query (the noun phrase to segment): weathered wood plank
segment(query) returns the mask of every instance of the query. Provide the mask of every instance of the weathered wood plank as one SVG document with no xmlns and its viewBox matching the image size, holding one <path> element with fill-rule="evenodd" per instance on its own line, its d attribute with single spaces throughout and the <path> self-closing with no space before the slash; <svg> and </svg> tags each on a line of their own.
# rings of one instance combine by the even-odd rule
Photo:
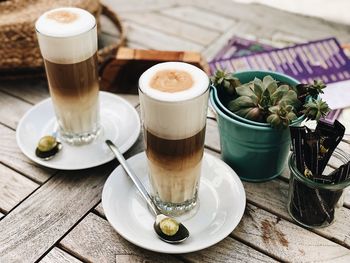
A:
<svg viewBox="0 0 350 263">
<path fill-rule="evenodd" d="M 180 262 L 180 260 L 168 255 L 151 252 L 138 247 L 130 243 L 117 234 L 107 221 L 94 214 L 90 213 L 59 243 L 63 248 L 84 261 L 95 262 L 116 262 L 133 262 L 133 260 L 139 260 L 140 256 L 144 261 L 159 262 Z"/>
<path fill-rule="evenodd" d="M 80 263 L 83 261 L 81 261 L 62 250 L 56 247 L 55 247 L 39 262 L 44 263 Z"/>
<path fill-rule="evenodd" d="M 263 183 L 255 183 L 243 182 L 248 201 L 280 217 L 289 221 L 294 222 L 288 213 L 287 208 L 288 190 L 289 184 L 279 179 Z M 335 221 L 332 225 L 326 228 L 316 229 L 312 230 L 312 231 L 347 247 L 350 248 L 350 235 L 348 223 L 350 220 L 350 210 L 346 208 L 340 208 Z"/>
<path fill-rule="evenodd" d="M 164 50 L 172 50 L 179 51 L 181 50 L 196 51 L 200 52 L 203 48 L 203 46 L 184 40 L 180 38 L 168 35 L 146 27 L 145 26 L 141 26 L 135 23 L 131 22 L 127 22 L 126 24 L 128 35 L 128 39 L 133 42 L 142 43 L 147 46 L 153 49 Z"/>
<path fill-rule="evenodd" d="M 219 35 L 219 33 L 213 30 L 209 30 L 198 26 L 179 21 L 173 18 L 170 18 L 166 16 L 155 13 L 143 13 L 141 17 L 139 13 L 124 13 L 122 18 L 128 21 L 132 21 L 139 24 L 143 25 L 147 25 L 147 27 L 179 38 L 188 40 L 195 43 L 205 46 L 209 44 L 216 39 Z"/>
<path fill-rule="evenodd" d="M 316 261 L 321 260 L 327 262 L 348 262 L 350 259 L 350 250 L 316 234 L 278 217 L 253 205 L 248 204 L 244 215 L 239 225 L 231 235 L 236 238 L 243 241 L 251 246 L 260 250 L 267 254 L 284 261 Z"/>
<path fill-rule="evenodd" d="M 0 209 L 3 211 L 8 212 L 37 188 L 39 185 L 20 174 L 19 174 L 5 166 L 0 163 Z"/>
<path fill-rule="evenodd" d="M 16 128 L 19 121 L 26 111 L 30 109 L 31 105 L 31 104 L 28 103 L 18 99 L 6 93 L 0 91 L 0 123 L 1 123 L 14 129 Z"/>
<path fill-rule="evenodd" d="M 102 2 L 117 12 L 122 15 L 122 13 L 127 12 L 137 12 L 141 13 L 145 12 L 161 10 L 176 4 L 176 0 L 169 0 L 165 1 L 161 0 L 145 0 L 141 1 L 137 0 L 129 0 L 127 1 L 123 0 L 103 0 Z"/>
<path fill-rule="evenodd" d="M 232 27 L 225 32 L 212 43 L 202 51 L 202 55 L 209 61 L 211 61 L 215 56 L 223 47 L 223 46 L 227 44 L 228 42 L 232 37 L 232 36 L 236 34 L 236 29 L 234 24 Z"/>
<path fill-rule="evenodd" d="M 61 241 L 60 245 L 83 260 L 97 262 L 110 262 L 116 258 L 118 262 L 138 262 L 142 259 L 147 261 L 164 262 L 179 262 L 179 260 L 171 256 L 164 254 L 155 253 L 139 248 L 125 240 L 114 231 L 107 221 L 93 214 L 90 214 L 81 222 Z M 218 244 L 208 249 L 195 253 L 186 254 L 181 256 L 185 261 L 196 262 L 214 262 L 211 260 L 215 259 L 215 262 L 234 262 L 238 260 L 251 261 L 255 259 L 265 262 L 271 262 L 270 258 L 231 238 L 228 238 Z M 99 240 L 104 240 L 103 244 Z"/>
<path fill-rule="evenodd" d="M 235 22 L 234 20 L 220 15 L 214 14 L 211 12 L 205 11 L 201 9 L 191 6 L 176 6 L 178 7 L 167 8 L 161 11 L 161 13 L 171 17 L 176 18 L 185 22 L 214 30 L 216 32 L 226 32 Z"/>
<path fill-rule="evenodd" d="M 217 122 L 211 119 L 207 119 L 206 133 L 205 142 L 205 146 L 215 151 L 220 151 L 220 141 L 219 134 L 217 126 Z"/>
<path fill-rule="evenodd" d="M 194 6 L 208 10 L 211 12 L 245 23 L 250 23 L 258 25 L 262 30 L 251 33 L 258 36 L 271 28 L 277 31 L 284 32 L 311 40 L 324 37 L 329 37 L 330 33 L 342 42 L 346 43 L 350 41 L 350 30 L 348 26 L 340 24 L 329 22 L 316 18 L 302 16 L 283 11 L 266 6 L 257 4 L 247 4 L 239 3 L 229 0 L 221 0 L 219 5 L 216 1 L 209 1 L 204 4 L 202 0 L 177 0 L 181 3 Z"/>
<path fill-rule="evenodd" d="M 93 207 L 99 202 L 102 189 L 105 180 L 115 165 L 110 163 L 101 167 L 87 170 L 58 173 L 27 199 L 18 206 L 2 220 L 0 222 L 0 253 L 3 262 L 24 260 L 31 262 L 37 260 L 74 225 L 79 220 Z"/>
<path fill-rule="evenodd" d="M 190 253 L 180 256 L 187 262 L 196 262 L 200 263 L 204 262 L 209 263 L 216 262 L 220 263 L 233 262 L 278 262 L 273 259 L 254 249 L 234 239 L 228 237 L 224 239 L 224 240 L 213 246 L 201 251 Z"/>
<path fill-rule="evenodd" d="M 55 170 L 41 167 L 28 159 L 20 150 L 17 145 L 15 137 L 15 132 L 12 130 L 0 124 L 0 146 L 1 152 L 0 157 L 0 161 L 8 166 L 9 166 L 15 170 L 19 171 L 35 181 L 41 183 L 45 182 L 49 178 L 57 171 Z"/>
<path fill-rule="evenodd" d="M 28 102 L 32 104 L 35 104 L 49 97 L 49 93 L 47 83 L 43 76 L 43 79 L 32 79 L 20 80 L 2 81 L 0 86 L 0 90 L 1 90 L 12 95 Z"/>
</svg>

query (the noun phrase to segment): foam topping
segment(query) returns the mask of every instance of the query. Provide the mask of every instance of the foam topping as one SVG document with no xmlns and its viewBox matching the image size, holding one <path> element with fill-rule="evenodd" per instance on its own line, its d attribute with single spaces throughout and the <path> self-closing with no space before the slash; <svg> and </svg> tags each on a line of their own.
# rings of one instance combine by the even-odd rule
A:
<svg viewBox="0 0 350 263">
<path fill-rule="evenodd" d="M 164 101 L 181 101 L 191 99 L 199 96 L 207 90 L 209 85 L 209 79 L 205 72 L 195 66 L 181 62 L 167 62 L 163 63 L 160 63 L 150 68 L 141 75 L 139 82 L 139 86 L 142 92 L 157 100 Z M 182 80 L 181 87 L 175 87 L 179 84 L 175 81 L 179 76 Z"/>
<path fill-rule="evenodd" d="M 67 37 L 79 35 L 92 29 L 96 24 L 94 16 L 85 10 L 77 8 L 69 7 L 64 7 L 51 10 L 47 12 L 40 16 L 36 23 L 36 30 L 40 33 L 44 35 L 55 37 Z"/>
</svg>

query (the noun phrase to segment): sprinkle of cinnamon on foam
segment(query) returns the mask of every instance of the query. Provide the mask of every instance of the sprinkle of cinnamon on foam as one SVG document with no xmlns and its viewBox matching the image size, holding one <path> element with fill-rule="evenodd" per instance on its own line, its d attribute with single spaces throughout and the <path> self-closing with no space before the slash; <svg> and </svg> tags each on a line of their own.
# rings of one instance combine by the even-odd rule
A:
<svg viewBox="0 0 350 263">
<path fill-rule="evenodd" d="M 47 18 L 50 19 L 54 20 L 60 23 L 70 23 L 77 19 L 78 17 L 78 15 L 72 12 L 67 11 L 63 10 L 59 10 L 59 11 L 52 12 L 47 15 Z"/>
</svg>

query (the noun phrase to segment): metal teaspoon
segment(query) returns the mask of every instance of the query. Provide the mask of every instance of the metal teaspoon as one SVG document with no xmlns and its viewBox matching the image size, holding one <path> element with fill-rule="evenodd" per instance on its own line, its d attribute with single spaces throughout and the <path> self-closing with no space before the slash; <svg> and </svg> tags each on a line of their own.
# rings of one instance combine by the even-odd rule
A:
<svg viewBox="0 0 350 263">
<path fill-rule="evenodd" d="M 145 188 L 139 179 L 132 170 L 127 163 L 125 159 L 119 150 L 116 145 L 113 144 L 110 140 L 106 140 L 106 143 L 114 154 L 117 159 L 125 171 L 127 175 L 131 178 L 133 182 L 151 209 L 156 218 L 154 225 L 154 229 L 160 239 L 168 243 L 175 244 L 180 243 L 186 240 L 189 236 L 189 232 L 187 228 L 181 223 L 180 223 L 174 219 L 159 212 L 158 208 L 156 206 Z M 177 223 L 179 227 L 177 231 L 174 235 L 168 235 L 163 232 L 159 224 L 165 219 L 169 219 Z"/>
</svg>

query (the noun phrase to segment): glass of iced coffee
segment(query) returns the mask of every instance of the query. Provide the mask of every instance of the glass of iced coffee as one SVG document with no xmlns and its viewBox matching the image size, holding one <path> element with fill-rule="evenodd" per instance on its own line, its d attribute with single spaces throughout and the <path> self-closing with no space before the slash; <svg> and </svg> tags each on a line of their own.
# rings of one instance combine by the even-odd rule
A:
<svg viewBox="0 0 350 263">
<path fill-rule="evenodd" d="M 208 76 L 200 69 L 192 65 L 180 62 L 167 62 L 155 65 L 143 73 L 139 81 L 139 92 L 146 148 L 146 152 L 149 170 L 149 177 L 151 185 L 151 194 L 159 209 L 164 213 L 172 215 L 180 215 L 196 207 L 204 145 L 209 86 Z"/>
<path fill-rule="evenodd" d="M 45 67 L 51 96 L 59 128 L 60 138 L 71 144 L 85 144 L 91 142 L 98 134 L 100 130 L 99 103 L 98 97 L 99 91 L 97 68 L 97 33 L 95 17 L 83 9 L 66 7 L 51 10 L 40 16 L 36 23 L 36 30 L 41 53 L 44 59 Z"/>
</svg>

